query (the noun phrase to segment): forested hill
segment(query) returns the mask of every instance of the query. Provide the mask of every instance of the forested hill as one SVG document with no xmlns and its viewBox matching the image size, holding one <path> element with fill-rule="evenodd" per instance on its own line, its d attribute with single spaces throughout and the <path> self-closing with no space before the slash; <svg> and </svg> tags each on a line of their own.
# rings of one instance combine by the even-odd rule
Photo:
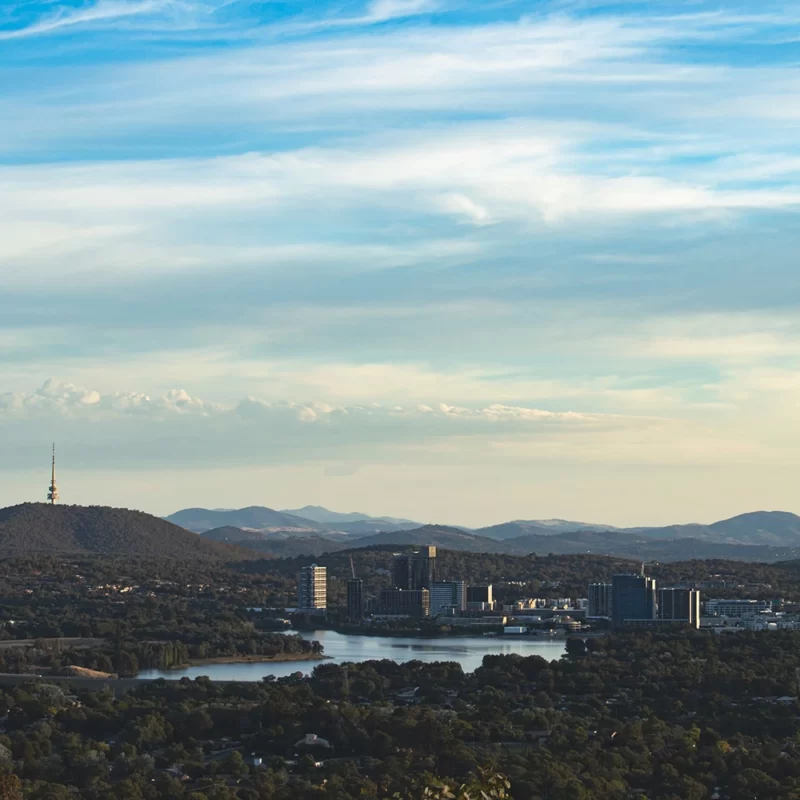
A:
<svg viewBox="0 0 800 800">
<path fill-rule="evenodd" d="M 191 560 L 221 560 L 230 561 L 253 557 L 247 551 L 225 544 L 202 539 L 178 526 L 143 512 L 99 506 L 86 507 L 29 503 L 0 509 L 0 557 L 34 554 L 92 554 L 108 556 L 137 556 Z"/>
</svg>

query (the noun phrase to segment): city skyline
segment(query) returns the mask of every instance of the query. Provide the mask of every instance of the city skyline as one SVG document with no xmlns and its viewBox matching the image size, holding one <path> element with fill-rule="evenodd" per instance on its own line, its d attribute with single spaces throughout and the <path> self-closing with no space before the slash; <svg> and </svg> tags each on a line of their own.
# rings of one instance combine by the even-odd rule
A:
<svg viewBox="0 0 800 800">
<path fill-rule="evenodd" d="M 800 350 L 796 259 L 800 202 L 797 61 L 800 20 L 791 3 L 748 0 L 648 3 L 554 1 L 487 4 L 441 0 L 268 4 L 219 0 L 57 0 L 51 3 L 6 2 L 0 12 L 3 131 L 0 135 L 0 438 L 0 506 L 42 499 L 43 452 L 58 441 L 61 502 L 133 507 L 163 514 L 188 506 L 304 505 L 476 525 L 517 518 L 568 518 L 622 525 L 704 522 L 758 509 L 794 510 L 800 434 L 796 421 Z"/>
</svg>

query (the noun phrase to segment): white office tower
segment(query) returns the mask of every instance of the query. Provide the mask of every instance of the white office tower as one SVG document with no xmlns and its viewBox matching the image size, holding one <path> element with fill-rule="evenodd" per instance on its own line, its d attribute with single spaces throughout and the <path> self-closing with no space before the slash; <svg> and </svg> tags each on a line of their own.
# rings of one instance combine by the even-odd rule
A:
<svg viewBox="0 0 800 800">
<path fill-rule="evenodd" d="M 324 611 L 327 607 L 327 568 L 312 564 L 301 569 L 298 579 L 298 609 L 302 611 Z"/>
</svg>

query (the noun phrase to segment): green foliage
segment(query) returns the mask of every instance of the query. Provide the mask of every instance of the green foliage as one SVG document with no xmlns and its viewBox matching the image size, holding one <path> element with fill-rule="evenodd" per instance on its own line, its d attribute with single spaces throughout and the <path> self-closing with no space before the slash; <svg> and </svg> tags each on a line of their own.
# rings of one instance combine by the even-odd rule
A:
<svg viewBox="0 0 800 800">
<path fill-rule="evenodd" d="M 709 800 L 716 791 L 724 799 L 800 797 L 800 704 L 796 670 L 800 660 L 800 632 L 745 632 L 724 636 L 656 631 L 567 640 L 568 656 L 552 663 L 535 656 L 487 656 L 478 670 L 466 675 L 459 664 L 380 661 L 343 666 L 320 662 L 309 679 L 296 676 L 247 684 L 214 683 L 206 679 L 152 682 L 118 698 L 108 691 L 76 691 L 38 681 L 0 688 L 0 714 L 6 731 L 0 737 L 0 778 L 35 800 L 85 797 L 91 800 L 185 798 L 297 800 L 400 798 L 404 800 L 595 800 Z M 264 615 L 247 609 L 267 606 L 293 590 L 297 562 L 254 562 L 226 568 L 210 563 L 138 558 L 60 558 L 35 556 L 0 561 L 0 632 L 14 647 L 0 650 L 0 673 L 33 664 L 38 672 L 70 664 L 128 672 L 147 666 L 168 667 L 192 658 L 308 654 L 313 646 L 299 637 L 276 634 Z M 441 558 L 442 577 L 455 577 L 461 569 L 473 581 L 492 581 L 507 599 L 517 592 L 570 594 L 620 568 L 619 562 L 598 557 L 516 558 L 444 553 Z M 798 587 L 795 567 L 689 562 L 657 566 L 661 580 L 720 580 L 733 593 L 748 580 L 770 586 L 764 592 L 791 597 Z M 356 567 L 369 581 L 380 582 L 391 553 L 376 549 L 357 554 Z M 307 749 L 296 743 L 312 732 L 331 744 Z M 333 563 L 333 585 L 349 574 L 349 561 Z M 62 636 L 86 637 L 78 644 L 60 640 Z"/>
<path fill-rule="evenodd" d="M 267 605 L 277 592 L 285 593 L 286 580 L 258 575 L 241 575 L 204 562 L 166 563 L 147 559 L 81 559 L 66 561 L 52 557 L 23 557 L 0 561 L 0 638 L 25 640 L 27 644 L 0 649 L 0 672 L 19 672 L 31 667 L 39 673 L 74 666 L 131 676 L 141 669 L 168 669 L 186 664 L 193 659 L 265 656 L 278 658 L 300 654 L 314 655 L 316 645 L 297 636 L 276 634 L 270 630 L 270 620 L 247 609 Z M 70 642 L 73 636 L 84 641 Z"/>
<path fill-rule="evenodd" d="M 15 774 L 7 772 L 0 772 L 0 800 L 22 800 L 23 795 L 21 782 Z"/>
<path fill-rule="evenodd" d="M 425 800 L 514 800 L 509 793 L 511 782 L 505 776 L 498 774 L 491 774 L 486 770 L 481 770 L 478 777 L 472 778 L 469 782 L 459 785 L 446 781 L 436 779 L 429 785 L 425 787 L 421 797 Z"/>
<path fill-rule="evenodd" d="M 0 705 L 7 711 L 6 760 L 31 798 L 62 798 L 70 785 L 78 797 L 153 799 L 194 796 L 283 800 L 391 798 L 398 800 L 628 800 L 709 800 L 715 791 L 728 800 L 792 797 L 800 793 L 800 729 L 795 668 L 800 661 L 800 632 L 744 633 L 729 636 L 658 633 L 616 635 L 593 640 L 592 650 L 550 662 L 535 656 L 487 656 L 475 673 L 465 674 L 458 664 L 380 661 L 348 665 L 320 664 L 309 679 L 294 677 L 248 684 L 222 684 L 202 679 L 147 683 L 124 697 L 81 690 L 74 699 L 61 688 L 33 682 L 0 693 Z M 329 743 L 310 748 L 297 745 L 311 731 Z M 401 697 L 410 687 L 416 690 L 411 704 Z M 251 766 L 251 753 L 263 761 Z"/>
<path fill-rule="evenodd" d="M 6 555 L 47 554 L 92 554 L 110 556 L 143 556 L 159 558 L 172 558 L 193 561 L 230 561 L 252 557 L 252 553 L 227 545 L 203 539 L 171 523 L 140 511 L 94 506 L 90 507 L 28 503 L 0 509 L 0 551 Z"/>
</svg>

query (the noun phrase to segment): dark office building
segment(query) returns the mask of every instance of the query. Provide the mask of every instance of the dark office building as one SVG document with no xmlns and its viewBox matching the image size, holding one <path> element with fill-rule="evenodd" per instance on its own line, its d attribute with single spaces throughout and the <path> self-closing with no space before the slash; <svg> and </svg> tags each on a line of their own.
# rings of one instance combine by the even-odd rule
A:
<svg viewBox="0 0 800 800">
<path fill-rule="evenodd" d="M 392 568 L 392 580 L 394 588 L 408 590 L 416 590 L 429 589 L 436 580 L 436 546 L 428 546 L 407 554 L 399 554 L 394 557 Z"/>
<path fill-rule="evenodd" d="M 613 628 L 623 628 L 626 620 L 651 620 L 656 619 L 656 580 L 642 575 L 628 575 L 622 574 L 613 576 L 612 583 L 611 616 Z"/>
<path fill-rule="evenodd" d="M 493 589 L 491 584 L 484 586 L 471 586 L 467 587 L 467 603 L 476 603 L 493 604 Z"/>
<path fill-rule="evenodd" d="M 428 617 L 430 613 L 430 594 L 428 590 L 382 589 L 380 595 L 380 601 L 379 605 L 380 613 L 388 615 L 399 615 L 415 617 Z"/>
<path fill-rule="evenodd" d="M 589 585 L 588 590 L 588 601 L 587 618 L 610 618 L 612 605 L 612 585 L 607 583 L 594 583 Z"/>
<path fill-rule="evenodd" d="M 466 585 L 464 581 L 453 581 L 449 582 L 434 582 L 431 587 L 430 592 L 430 610 L 432 615 L 436 615 L 444 611 L 453 614 L 456 612 L 461 613 L 466 609 Z"/>
<path fill-rule="evenodd" d="M 365 607 L 363 585 L 363 580 L 356 578 L 352 578 L 347 581 L 347 609 L 348 617 L 352 620 L 359 620 L 364 617 Z"/>
<path fill-rule="evenodd" d="M 695 628 L 700 628 L 700 594 L 698 590 L 688 589 L 667 588 L 658 590 L 658 620 L 669 620 L 685 623 Z"/>
</svg>

